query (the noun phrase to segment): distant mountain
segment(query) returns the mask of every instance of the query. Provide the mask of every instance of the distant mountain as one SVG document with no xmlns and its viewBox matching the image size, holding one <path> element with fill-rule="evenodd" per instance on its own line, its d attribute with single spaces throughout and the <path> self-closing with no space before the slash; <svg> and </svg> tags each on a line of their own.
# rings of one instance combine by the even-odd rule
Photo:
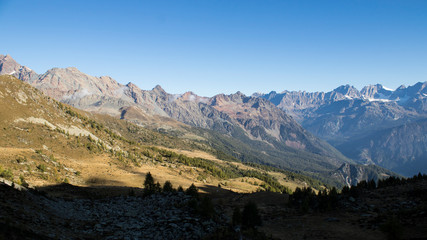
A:
<svg viewBox="0 0 427 240">
<path fill-rule="evenodd" d="M 228 95 L 220 94 L 211 98 L 201 97 L 191 92 L 180 94 L 168 94 L 158 85 L 151 90 L 142 90 L 132 83 L 123 85 L 109 77 L 95 77 L 85 74 L 74 68 L 68 68 L 64 69 L 54 68 L 28 82 L 49 96 L 81 109 L 98 113 L 105 113 L 131 121 L 145 126 L 150 125 L 179 136 L 190 133 L 209 139 L 209 143 L 223 152 L 243 161 L 266 164 L 294 171 L 301 171 L 314 176 L 326 177 L 329 173 L 346 162 L 353 163 L 327 143 L 312 135 L 285 113 L 265 99 L 247 96 L 239 93 Z M 176 128 L 176 124 L 168 125 L 167 117 L 201 129 L 180 127 Z M 9 57 L 2 61 L 18 64 Z M 351 89 L 342 89 L 342 92 L 352 93 Z M 24 68 L 19 65 L 15 67 Z"/>
<path fill-rule="evenodd" d="M 344 182 L 348 186 L 355 185 L 359 182 L 363 180 L 370 179 L 377 181 L 381 179 L 386 178 L 390 176 L 394 176 L 394 173 L 392 171 L 379 167 L 375 165 L 357 165 L 345 163 L 337 169 L 331 173 L 331 177 L 336 179 L 340 182 Z"/>
<path fill-rule="evenodd" d="M 337 146 L 337 148 L 343 152 L 346 152 L 348 156 L 354 159 L 358 159 L 367 163 L 374 163 L 396 172 L 399 172 L 407 176 L 411 176 L 419 172 L 427 172 L 427 119 L 407 123 L 403 125 L 387 129 L 374 132 L 362 138 Z"/>
<path fill-rule="evenodd" d="M 355 88 L 349 85 L 341 86 L 329 92 L 320 92 L 310 93 L 306 92 L 286 91 L 281 93 L 271 92 L 267 94 L 255 94 L 254 96 L 267 99 L 292 116 L 305 128 L 317 136 L 327 141 L 340 150 L 345 155 L 361 162 L 367 162 L 362 150 L 361 140 L 375 135 L 379 131 L 402 126 L 427 117 L 427 82 L 420 82 L 410 87 L 401 86 L 395 90 L 389 89 L 379 84 L 364 87 L 360 92 Z M 376 160 L 377 156 L 372 156 L 372 162 L 384 167 L 391 167 L 395 171 L 406 174 L 414 174 L 421 170 L 427 172 L 427 168 L 423 169 L 414 168 L 410 171 L 402 165 L 393 166 L 387 162 L 396 163 L 413 156 L 414 161 L 424 166 L 424 160 L 403 152 L 389 155 L 388 159 Z M 413 132 L 407 131 L 407 136 L 403 138 L 404 132 L 400 132 L 402 136 L 397 142 L 410 138 Z M 376 151 L 385 151 L 384 144 L 377 142 Z M 418 142 L 413 142 L 420 149 L 425 146 Z"/>
<path fill-rule="evenodd" d="M 227 189 L 240 192 L 251 192 L 260 189 L 275 191 L 283 191 L 309 185 L 319 189 L 324 186 L 317 180 L 298 174 L 271 168 L 267 169 L 254 165 L 246 165 L 213 147 L 208 139 L 209 133 L 205 130 L 206 138 L 186 132 L 185 136 L 178 137 L 168 133 L 160 133 L 114 117 L 82 111 L 57 101 L 26 83 L 11 76 L 1 75 L 0 81 L 0 136 L 0 181 L 6 180 L 25 185 L 38 186 L 56 184 L 64 182 L 82 186 L 103 185 L 119 187 L 141 187 L 146 173 L 151 172 L 162 183 L 172 179 L 175 187 L 179 185 L 187 187 L 193 184 L 210 188 L 223 184 L 227 185 Z M 184 125 L 173 120 L 169 118 L 170 122 L 176 125 Z M 282 180 L 286 178 L 291 175 L 286 182 Z"/>
</svg>

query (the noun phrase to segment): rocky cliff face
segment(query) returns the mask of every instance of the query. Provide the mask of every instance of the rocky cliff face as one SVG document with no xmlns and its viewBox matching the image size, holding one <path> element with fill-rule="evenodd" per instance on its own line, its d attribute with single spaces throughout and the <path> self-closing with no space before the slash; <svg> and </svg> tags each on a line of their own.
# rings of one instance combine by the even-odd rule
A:
<svg viewBox="0 0 427 240">
<path fill-rule="evenodd" d="M 379 152 L 389 152 L 392 147 L 388 145 L 387 138 L 381 138 L 383 142 L 376 138 L 376 144 L 368 149 L 377 153 L 367 157 L 366 147 L 360 139 L 369 140 L 380 131 L 401 126 L 427 117 L 427 82 L 420 83 L 408 87 L 402 86 L 394 90 L 386 88 L 379 84 L 367 86 L 360 91 L 348 85 L 339 87 L 330 92 L 325 93 L 321 92 L 310 93 L 304 92 L 291 92 L 285 91 L 279 94 L 275 92 L 263 95 L 257 93 L 257 96 L 267 99 L 297 119 L 303 127 L 337 147 L 347 156 L 362 162 L 370 161 L 390 168 L 403 174 L 407 174 L 406 166 L 401 159 L 419 159 L 419 154 L 414 151 L 398 151 L 393 154 L 379 154 Z M 400 138 L 394 138 L 394 147 L 405 146 L 404 139 L 412 139 L 414 133 L 407 128 L 403 128 L 400 132 Z M 426 149 L 422 141 L 411 141 L 410 143 L 416 145 L 415 149 Z M 413 167 L 412 174 L 419 170 Z"/>
<path fill-rule="evenodd" d="M 222 144 L 233 144 L 233 148 L 240 148 L 240 151 L 225 149 L 243 160 L 250 159 L 259 162 L 268 160 L 270 164 L 276 164 L 279 166 L 296 167 L 300 170 L 331 170 L 337 168 L 342 162 L 349 161 L 335 149 L 325 142 L 320 140 L 305 130 L 292 118 L 265 99 L 246 96 L 239 92 L 235 94 L 228 95 L 220 94 L 211 98 L 200 97 L 191 92 L 176 95 L 165 92 L 161 87 L 157 86 L 151 90 L 142 90 L 132 83 L 123 85 L 108 77 L 95 77 L 85 74 L 74 68 L 60 69 L 56 68 L 48 71 L 29 83 L 49 96 L 82 109 L 99 113 L 105 113 L 115 116 L 130 119 L 141 124 L 150 116 L 168 117 L 189 125 L 211 130 L 233 138 L 228 140 L 221 139 Z M 349 87 L 341 89 L 342 93 L 354 94 L 354 90 Z M 248 151 L 257 151 L 258 157 L 246 157 Z M 311 161 L 317 163 L 307 164 Z M 293 161 L 294 165 L 288 164 Z M 11 58 L 7 61 L 12 62 Z"/>
<path fill-rule="evenodd" d="M 345 182 L 347 186 L 357 185 L 358 182 L 365 180 L 365 181 L 372 180 L 378 181 L 380 179 L 386 178 L 390 176 L 396 176 L 393 172 L 380 168 L 374 165 L 359 165 L 344 163 L 335 171 L 331 173 L 331 177 L 337 179 L 341 182 Z"/>
<path fill-rule="evenodd" d="M 62 101 L 78 99 L 91 95 L 103 95 L 113 97 L 123 97 L 123 88 L 124 86 L 118 83 L 113 79 L 109 77 L 93 77 L 79 71 L 78 68 L 70 67 L 65 69 L 57 68 L 49 70 L 38 78 L 32 85 L 43 91 L 45 93 L 53 97 Z"/>
<path fill-rule="evenodd" d="M 409 123 L 399 126 L 375 132 L 360 139 L 347 143 L 338 146 L 338 149 L 347 153 L 349 157 L 359 160 L 360 162 L 373 163 L 400 173 L 407 176 L 411 176 L 416 174 L 419 172 L 427 172 L 427 134 L 427 118 L 419 121 Z"/>
<path fill-rule="evenodd" d="M 366 86 L 363 88 L 362 88 L 361 92 L 360 92 L 363 97 L 367 99 L 388 99 L 391 95 L 393 92 L 393 90 L 385 88 L 380 84 L 375 84 L 377 85 L 372 85 Z"/>
<path fill-rule="evenodd" d="M 379 102 L 375 101 L 371 102 L 358 99 L 349 99 L 334 102 L 320 106 L 312 112 L 308 111 L 304 113 L 304 119 L 301 123 L 305 128 L 335 145 L 357 138 L 378 130 L 400 125 L 407 122 L 415 120 L 420 118 L 420 114 L 416 112 L 407 109 L 393 102 Z"/>
<path fill-rule="evenodd" d="M 28 67 L 19 65 L 10 55 L 0 55 L 0 75 L 12 75 L 17 78 L 27 82 L 31 83 L 36 79 L 38 78 L 38 74 L 29 68 Z"/>
</svg>

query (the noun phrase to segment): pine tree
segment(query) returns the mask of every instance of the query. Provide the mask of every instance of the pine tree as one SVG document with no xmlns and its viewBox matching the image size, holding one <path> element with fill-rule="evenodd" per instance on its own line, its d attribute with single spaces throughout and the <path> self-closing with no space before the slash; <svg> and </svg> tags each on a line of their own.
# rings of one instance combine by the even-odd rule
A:
<svg viewBox="0 0 427 240">
<path fill-rule="evenodd" d="M 154 179 L 150 172 L 148 172 L 145 179 L 144 184 L 144 196 L 147 196 L 155 193 L 156 191 L 156 184 L 154 183 Z"/>
<path fill-rule="evenodd" d="M 195 187 L 194 182 L 185 192 L 186 194 L 191 196 L 197 199 L 198 197 L 198 190 L 196 186 Z"/>
<path fill-rule="evenodd" d="M 172 188 L 174 187 L 173 186 L 171 182 L 170 181 L 166 181 L 163 186 L 163 192 L 173 192 L 176 190 Z"/>
</svg>

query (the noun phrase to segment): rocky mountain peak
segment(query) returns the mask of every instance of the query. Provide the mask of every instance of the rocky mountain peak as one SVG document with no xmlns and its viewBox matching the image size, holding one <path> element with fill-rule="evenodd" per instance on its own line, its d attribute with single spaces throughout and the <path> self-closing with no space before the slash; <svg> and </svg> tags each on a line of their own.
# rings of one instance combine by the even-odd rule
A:
<svg viewBox="0 0 427 240">
<path fill-rule="evenodd" d="M 351 86 L 348 84 L 344 85 L 343 85 L 333 90 L 333 92 L 339 93 L 343 95 L 351 98 L 355 98 L 360 97 L 360 93 L 355 87 Z"/>
<path fill-rule="evenodd" d="M 185 93 L 180 96 L 179 99 L 184 100 L 182 101 L 187 101 L 198 102 L 203 98 L 190 91 L 189 91 Z"/>
<path fill-rule="evenodd" d="M 380 84 L 375 84 L 377 85 L 369 85 L 364 87 L 360 92 L 363 98 L 368 99 L 388 99 L 389 97 L 393 92 L 393 91 L 387 88 Z"/>
<path fill-rule="evenodd" d="M 141 91 L 141 89 L 136 85 L 131 82 L 129 82 L 129 83 L 125 85 L 132 91 Z"/>
<path fill-rule="evenodd" d="M 5 55 L 0 55 L 0 75 L 12 75 L 24 81 L 26 81 L 30 83 L 34 81 L 38 76 L 38 74 L 29 68 L 24 66 L 19 65 L 10 55 L 3 56 Z"/>
<path fill-rule="evenodd" d="M 66 70 L 76 72 L 81 72 L 75 67 L 69 67 L 65 68 Z"/>
<path fill-rule="evenodd" d="M 80 70 L 74 67 L 70 67 L 66 68 L 54 68 L 49 70 L 44 74 L 38 77 L 38 79 L 32 85 L 41 90 L 45 93 L 57 99 L 66 101 L 67 103 L 78 106 L 77 101 L 82 105 L 81 99 L 90 96 L 99 96 L 120 97 L 123 93 L 123 86 L 110 77 L 105 76 L 101 77 L 94 77 L 81 72 Z"/>
<path fill-rule="evenodd" d="M 227 101 L 226 98 L 225 94 L 218 94 L 214 96 L 210 99 L 209 104 L 209 105 L 214 106 L 219 106 L 223 104 L 223 103 Z"/>
<path fill-rule="evenodd" d="M 263 94 L 265 93 L 260 92 L 256 92 L 254 93 L 250 96 L 255 97 L 261 97 L 266 94 Z M 270 94 L 276 94 L 276 92 L 275 91 L 271 91 Z"/>
<path fill-rule="evenodd" d="M 0 55 L 0 71 L 1 75 L 4 75 L 8 74 L 12 75 L 14 72 L 19 71 L 19 69 L 23 66 L 19 65 L 10 55 L 3 56 L 5 55 Z"/>
<path fill-rule="evenodd" d="M 233 95 L 243 96 L 247 96 L 241 92 L 242 91 L 238 91 Z"/>
<path fill-rule="evenodd" d="M 166 92 L 160 85 L 156 85 L 152 90 L 153 92 L 158 93 L 162 95 L 166 95 L 167 94 Z"/>
<path fill-rule="evenodd" d="M 396 90 L 401 90 L 406 89 L 406 86 L 404 85 L 399 86 Z"/>
</svg>

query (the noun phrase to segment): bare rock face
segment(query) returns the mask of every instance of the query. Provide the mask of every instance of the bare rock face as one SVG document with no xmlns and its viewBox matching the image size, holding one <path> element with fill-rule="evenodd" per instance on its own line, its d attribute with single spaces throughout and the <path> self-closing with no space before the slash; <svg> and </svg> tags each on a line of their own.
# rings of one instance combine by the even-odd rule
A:
<svg viewBox="0 0 427 240">
<path fill-rule="evenodd" d="M 396 176 L 393 172 L 380 168 L 374 165 L 359 165 L 355 164 L 343 163 L 337 170 L 331 174 L 332 177 L 342 182 L 345 182 L 347 186 L 357 185 L 357 183 L 364 180 L 366 181 L 373 180 L 377 181 L 380 179 L 386 178 L 392 176 Z"/>
<path fill-rule="evenodd" d="M 218 95 L 209 100 L 209 104 L 218 111 L 226 114 L 243 129 L 245 129 L 251 137 L 262 140 L 273 139 L 277 141 L 284 142 L 287 146 L 298 149 L 305 149 L 308 145 L 312 145 L 309 134 L 298 124 L 294 120 L 279 109 L 270 102 L 260 98 L 248 97 L 239 92 L 235 94 L 229 95 Z"/>
<path fill-rule="evenodd" d="M 348 153 L 349 157 L 360 160 L 361 162 L 372 163 L 400 173 L 406 176 L 412 176 L 420 172 L 427 172 L 427 151 L 427 139 L 426 135 L 427 131 L 427 119 L 413 122 L 392 128 L 374 132 L 356 141 L 349 143 L 345 143 L 339 146 L 338 149 L 344 152 Z"/>
<path fill-rule="evenodd" d="M 0 75 L 13 75 L 13 76 L 26 82 L 32 83 L 34 80 L 38 78 L 38 74 L 29 68 L 25 66 L 22 66 L 19 64 L 9 55 L 3 56 L 5 55 L 0 55 Z"/>
<path fill-rule="evenodd" d="M 220 94 L 211 98 L 198 96 L 191 92 L 180 94 L 169 94 L 161 86 L 157 86 L 150 90 L 142 90 L 134 84 L 130 83 L 123 85 L 108 77 L 96 77 L 85 74 L 74 68 L 54 68 L 39 76 L 33 82 L 21 78 L 51 97 L 84 110 L 107 114 L 127 119 L 145 125 L 144 121 L 153 116 L 170 118 L 189 125 L 211 130 L 232 138 L 227 144 L 234 144 L 232 148 L 239 148 L 239 152 L 228 150 L 230 154 L 243 160 L 258 161 L 268 160 L 272 163 L 291 168 L 305 169 L 308 164 L 303 164 L 302 161 L 311 161 L 310 168 L 321 170 L 331 170 L 336 168 L 347 159 L 327 143 L 320 140 L 302 128 L 296 121 L 270 102 L 265 99 L 246 96 L 239 92 L 229 95 Z M 253 151 L 258 157 L 247 157 L 247 151 Z M 344 93 L 353 94 L 353 88 L 342 89 Z"/>
<path fill-rule="evenodd" d="M 123 94 L 123 88 L 124 86 L 118 83 L 113 79 L 109 77 L 94 77 L 80 72 L 77 68 L 70 67 L 65 69 L 55 68 L 48 71 L 37 79 L 32 85 L 41 90 L 46 94 L 62 101 L 70 99 L 78 99 L 86 96 L 93 95 L 106 96 L 120 98 Z"/>
<path fill-rule="evenodd" d="M 420 82 L 408 87 L 401 86 L 395 90 L 389 89 L 379 84 L 367 86 L 360 91 L 348 85 L 339 87 L 330 92 L 317 92 L 313 93 L 301 92 L 291 92 L 285 91 L 281 93 L 272 92 L 264 95 L 258 93 L 256 96 L 268 99 L 277 106 L 294 117 L 306 129 L 335 146 L 345 155 L 362 163 L 369 162 L 391 169 L 405 175 L 409 173 L 413 174 L 419 171 L 416 166 L 422 164 L 419 159 L 421 155 L 415 151 L 410 150 L 409 146 L 402 151 L 402 147 L 409 143 L 414 145 L 413 149 L 425 149 L 424 141 L 415 141 L 411 140 L 414 133 L 410 128 L 401 127 L 427 118 L 427 82 Z M 390 138 L 383 136 L 383 131 L 390 131 L 399 127 L 400 138 L 394 137 Z M 414 159 L 412 171 L 408 171 L 408 165 L 405 160 Z"/>
<path fill-rule="evenodd" d="M 389 98 L 393 91 L 391 89 L 387 89 L 385 88 L 380 84 L 375 84 L 377 85 L 373 85 L 365 86 L 360 92 L 363 97 L 367 99 L 385 99 Z"/>
</svg>

